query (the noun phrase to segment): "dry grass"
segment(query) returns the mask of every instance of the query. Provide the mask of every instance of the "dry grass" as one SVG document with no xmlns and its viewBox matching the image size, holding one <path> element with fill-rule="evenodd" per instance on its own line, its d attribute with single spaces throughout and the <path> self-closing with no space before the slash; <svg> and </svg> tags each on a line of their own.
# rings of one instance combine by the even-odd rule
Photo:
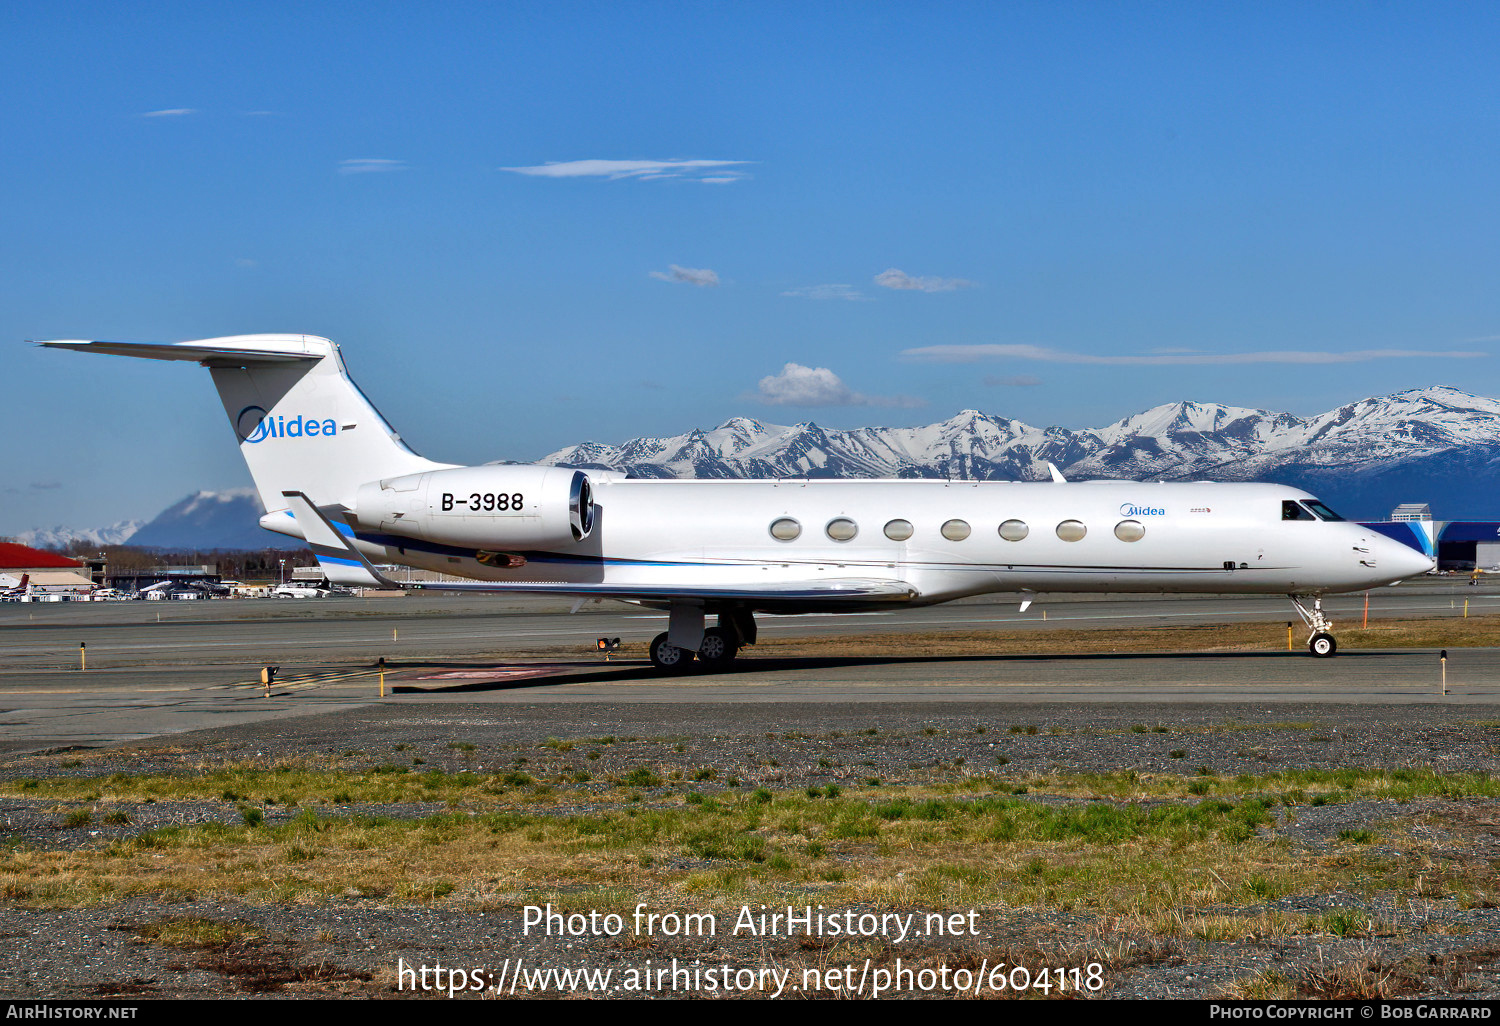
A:
<svg viewBox="0 0 1500 1026">
<path fill-rule="evenodd" d="M 128 930 L 144 940 L 154 941 L 168 947 L 183 950 L 212 950 L 224 948 L 235 942 L 260 937 L 260 931 L 243 923 L 218 921 L 204 918 L 177 916 L 120 928 Z"/>
<path fill-rule="evenodd" d="M 63 827 L 90 822 L 97 813 L 108 820 L 108 809 L 128 802 L 221 801 L 241 815 L 253 809 L 268 813 L 278 807 L 377 806 L 404 803 L 440 804 L 454 810 L 485 812 L 579 803 L 625 805 L 640 800 L 642 790 L 659 790 L 658 798 L 672 803 L 697 801 L 693 793 L 722 790 L 734 769 L 705 766 L 686 753 L 683 765 L 649 759 L 628 769 L 590 777 L 586 788 L 572 764 L 488 772 L 426 770 L 417 773 L 399 765 L 382 765 L 363 771 L 332 769 L 298 760 L 282 760 L 270 765 L 248 760 L 180 774 L 114 775 L 106 777 L 23 777 L 0 780 L 0 796 L 47 801 Z M 1115 801 L 1266 798 L 1282 806 L 1334 804 L 1359 798 L 1390 800 L 1500 798 L 1500 778 L 1484 773 L 1441 773 L 1428 769 L 1349 768 L 1336 770 L 1293 770 L 1231 776 L 1191 771 L 1186 764 L 1183 773 L 1152 773 L 1135 771 L 986 774 L 950 765 L 948 779 L 924 781 L 909 788 L 887 785 L 880 791 L 858 789 L 865 797 L 941 798 L 995 792 Z M 1486 807 L 1458 810 L 1474 831 L 1500 831 L 1500 813 Z M 857 782 L 845 778 L 829 794 L 826 788 L 814 788 L 818 795 L 841 796 Z M 1191 728 L 1194 733 L 1249 729 L 1235 723 Z M 1261 725 L 1303 731 L 1310 724 Z M 78 801 L 102 803 L 92 810 L 69 804 Z"/>
<path fill-rule="evenodd" d="M 1492 946 L 1429 955 L 1393 958 L 1378 947 L 1365 946 L 1345 958 L 1324 960 L 1306 967 L 1268 970 L 1235 982 L 1224 995 L 1231 998 L 1254 1000 L 1280 1000 L 1303 999 L 1350 1000 L 1399 999 L 1423 996 L 1455 997 L 1485 989 L 1488 974 L 1485 970 L 1500 956 L 1500 950 Z"/>
<path fill-rule="evenodd" d="M 1325 891 L 1357 875 L 1371 888 L 1407 886 L 1399 869 L 1355 849 L 1310 859 L 1269 834 L 1271 801 L 1204 799 L 1154 805 L 1100 803 L 1061 806 L 995 794 L 946 796 L 912 788 L 818 800 L 799 794 L 722 794 L 695 804 L 627 805 L 614 812 L 560 815 L 529 811 L 450 813 L 418 819 L 319 816 L 309 811 L 281 824 L 200 825 L 162 828 L 102 846 L 60 851 L 17 849 L 0 856 L 0 897 L 12 902 L 53 905 L 115 900 L 134 894 L 210 894 L 256 901 L 314 900 L 342 894 L 405 902 L 449 900 L 504 904 L 520 895 L 553 894 L 558 907 L 602 908 L 644 890 L 677 896 L 703 908 L 797 895 L 815 900 L 911 907 L 1011 906 L 1155 916 L 1272 894 Z"/>
<path fill-rule="evenodd" d="M 782 636 L 774 630 L 763 631 L 757 644 L 742 651 L 741 659 L 818 658 L 903 658 L 1020 655 L 1094 654 L 1199 651 L 1286 651 L 1286 621 L 1215 623 L 1122 628 L 1072 628 L 1063 620 L 1040 622 L 1033 628 L 1002 630 L 905 631 L 791 636 Z M 1334 621 L 1339 648 L 1453 648 L 1494 646 L 1500 638 L 1500 615 L 1461 617 L 1459 609 L 1452 617 L 1375 619 L 1364 629 L 1354 617 Z M 581 650 L 575 645 L 549 645 L 530 642 L 479 655 L 497 660 L 578 658 L 598 655 L 593 649 Z M 623 643 L 612 660 L 647 661 L 647 643 L 643 640 Z M 1305 654 L 1308 631 L 1298 622 L 1294 632 L 1293 651 Z"/>
<path fill-rule="evenodd" d="M 768 658 L 1005 655 L 1054 655 L 1061 650 L 1071 654 L 1197 651 L 1286 651 L 1286 620 L 1272 622 L 1171 625 L 1136 628 L 1081 629 L 1049 626 L 1022 630 L 886 633 L 764 638 L 745 654 Z M 1374 620 L 1366 630 L 1341 621 L 1336 630 L 1340 648 L 1452 648 L 1493 646 L 1500 638 L 1500 616 Z M 1294 633 L 1294 652 L 1305 650 L 1306 632 L 1299 624 Z"/>
</svg>

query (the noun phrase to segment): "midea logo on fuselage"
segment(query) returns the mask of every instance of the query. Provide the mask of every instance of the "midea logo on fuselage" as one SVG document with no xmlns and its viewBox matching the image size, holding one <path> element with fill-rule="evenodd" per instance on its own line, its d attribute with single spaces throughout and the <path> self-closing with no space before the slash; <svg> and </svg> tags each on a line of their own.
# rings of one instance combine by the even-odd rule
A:
<svg viewBox="0 0 1500 1026">
<path fill-rule="evenodd" d="M 1163 508 L 1157 507 L 1141 506 L 1127 503 L 1120 506 L 1120 515 L 1133 517 L 1142 516 L 1164 516 L 1167 511 Z"/>
<path fill-rule="evenodd" d="M 265 410 L 258 406 L 248 406 L 241 410 L 236 419 L 237 435 L 245 442 L 255 444 L 270 438 L 296 438 L 330 436 L 337 434 L 337 425 L 334 419 L 319 420 L 299 414 L 289 418 L 285 416 L 268 416 Z"/>
</svg>

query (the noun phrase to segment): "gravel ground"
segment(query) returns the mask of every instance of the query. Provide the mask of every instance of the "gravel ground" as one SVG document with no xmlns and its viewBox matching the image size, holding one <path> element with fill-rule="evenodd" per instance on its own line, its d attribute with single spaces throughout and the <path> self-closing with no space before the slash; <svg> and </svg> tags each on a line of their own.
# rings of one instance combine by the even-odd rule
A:
<svg viewBox="0 0 1500 1026">
<path fill-rule="evenodd" d="M 1342 934 L 1305 932 L 1222 941 L 1153 931 L 1106 916 L 1036 907 L 985 907 L 978 914 L 979 936 L 843 946 L 812 937 L 715 938 L 522 937 L 520 897 L 477 905 L 449 901 L 406 905 L 356 896 L 309 903 L 266 904 L 206 897 L 132 899 L 84 908 L 42 908 L 0 898 L 0 993 L 7 997 L 393 995 L 399 963 L 503 971 L 514 965 L 613 968 L 618 975 L 647 964 L 750 969 L 895 965 L 981 969 L 997 962 L 1037 969 L 1101 958 L 1103 997 L 1211 997 L 1236 992 L 1251 977 L 1298 981 L 1304 992 L 1332 997 L 1375 985 L 1399 996 L 1500 997 L 1500 909 L 1444 896 L 1369 894 L 1351 878 L 1346 888 L 1197 911 L 1233 920 L 1281 914 L 1297 920 L 1344 913 L 1362 921 Z M 218 765 L 294 759 L 356 771 L 400 761 L 425 769 L 499 771 L 522 765 L 538 780 L 585 764 L 594 776 L 551 812 L 588 812 L 602 807 L 607 778 L 639 766 L 714 766 L 724 784 L 784 791 L 837 783 L 847 791 L 877 777 L 883 786 L 949 784 L 976 773 L 1020 781 L 1040 775 L 1128 771 L 1188 778 L 1350 767 L 1500 773 L 1500 709 L 1393 706 L 1200 706 L 914 705 L 695 705 L 397 706 L 204 731 L 136 745 L 30 754 L 0 762 L 0 779 L 196 772 Z M 1322 857 L 1343 831 L 1373 831 L 1366 853 L 1398 860 L 1417 857 L 1473 867 L 1500 865 L 1500 800 L 1359 800 L 1276 810 L 1275 832 L 1311 858 Z M 129 821 L 68 827 L 57 800 L 0 797 L 0 834 L 14 847 L 54 850 L 96 846 L 166 824 L 241 821 L 234 801 L 111 802 Z M 182 919 L 236 924 L 228 940 L 193 949 L 152 936 L 153 924 Z M 319 813 L 422 817 L 445 809 L 441 804 L 409 802 L 386 807 L 315 805 Z M 710 786 L 685 782 L 642 790 L 642 804 L 678 802 L 683 792 Z M 586 764 L 583 744 L 564 752 L 545 740 L 614 737 Z M 1065 804 L 1085 799 L 1045 795 L 1043 787 L 1026 798 Z M 267 805 L 267 822 L 284 821 L 294 811 Z"/>
</svg>

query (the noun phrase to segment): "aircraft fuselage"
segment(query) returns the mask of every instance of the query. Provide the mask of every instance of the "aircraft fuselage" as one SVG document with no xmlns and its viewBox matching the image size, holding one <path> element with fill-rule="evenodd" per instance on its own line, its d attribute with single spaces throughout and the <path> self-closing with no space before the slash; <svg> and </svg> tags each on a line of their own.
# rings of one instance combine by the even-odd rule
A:
<svg viewBox="0 0 1500 1026">
<path fill-rule="evenodd" d="M 700 585 L 858 578 L 903 581 L 915 589 L 914 605 L 997 591 L 1271 593 L 1320 595 L 1390 584 L 1431 568 L 1431 558 L 1353 522 L 1285 518 L 1284 503 L 1314 501 L 1300 489 L 1268 484 L 1086 482 L 1070 484 L 907 480 L 634 481 L 604 479 L 594 481 L 596 522 L 591 536 L 579 542 L 530 551 L 507 547 L 499 533 L 492 549 L 446 544 L 437 518 L 422 538 L 396 537 L 355 523 L 355 543 L 369 558 L 489 581 Z M 268 513 L 264 525 L 295 535 L 291 516 Z M 481 557 L 496 552 L 525 559 L 522 566 L 488 565 Z"/>
</svg>

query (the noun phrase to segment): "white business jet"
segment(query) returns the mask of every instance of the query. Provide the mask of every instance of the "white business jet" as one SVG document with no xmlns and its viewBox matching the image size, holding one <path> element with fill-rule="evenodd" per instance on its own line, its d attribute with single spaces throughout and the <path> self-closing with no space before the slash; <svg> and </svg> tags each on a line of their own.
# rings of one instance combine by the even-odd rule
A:
<svg viewBox="0 0 1500 1026">
<path fill-rule="evenodd" d="M 662 671 L 684 670 L 693 660 L 720 669 L 756 638 L 755 613 L 845 612 L 931 604 L 984 593 L 1020 591 L 1023 611 L 1038 592 L 1285 593 L 1308 626 L 1311 653 L 1331 657 L 1337 649 L 1321 596 L 1391 584 L 1433 569 L 1432 557 L 1342 518 L 1304 491 L 1271 484 L 1066 482 L 1053 467 L 1051 483 L 903 480 L 629 480 L 619 473 L 529 465 L 460 466 L 433 462 L 412 451 L 352 381 L 336 344 L 316 336 L 260 334 L 168 344 L 100 341 L 47 341 L 40 345 L 83 352 L 197 362 L 209 368 L 266 510 L 260 526 L 309 544 L 331 583 L 351 586 L 611 597 L 669 610 L 669 628 L 650 644 L 651 661 Z M 471 579 L 465 582 L 397 584 L 375 568 L 375 562 L 407 565 Z"/>
</svg>

